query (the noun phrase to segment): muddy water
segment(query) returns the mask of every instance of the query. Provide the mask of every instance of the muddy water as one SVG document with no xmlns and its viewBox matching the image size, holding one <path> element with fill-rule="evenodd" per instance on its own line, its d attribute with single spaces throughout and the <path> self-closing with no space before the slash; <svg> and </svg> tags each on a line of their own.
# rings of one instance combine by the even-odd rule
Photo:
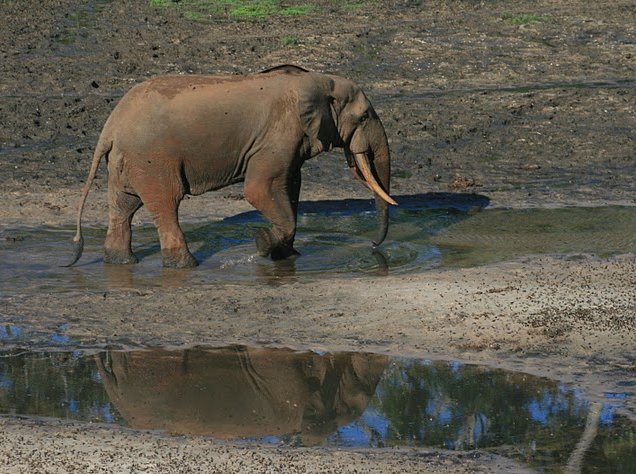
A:
<svg viewBox="0 0 636 474">
<path fill-rule="evenodd" d="M 71 228 L 0 229 L 0 277 L 3 292 L 10 294 L 37 291 L 103 290 L 113 288 L 171 286 L 219 281 L 227 282 L 280 281 L 302 275 L 306 278 L 343 275 L 381 275 L 422 271 L 442 267 L 466 267 L 542 254 L 573 256 L 584 254 L 609 255 L 636 252 L 636 208 L 624 207 L 507 210 L 503 209 L 483 209 L 487 201 L 476 196 L 452 203 L 430 201 L 424 206 L 421 200 L 403 198 L 400 207 L 394 211 L 388 240 L 375 252 L 370 245 L 375 229 L 375 213 L 366 201 L 342 202 L 341 212 L 327 212 L 327 208 L 339 208 L 332 203 L 307 205 L 299 217 L 299 229 L 296 246 L 303 256 L 292 261 L 275 262 L 256 256 L 253 241 L 254 229 L 264 224 L 257 212 L 250 212 L 232 217 L 220 222 L 184 225 L 190 247 L 201 264 L 197 269 L 184 271 L 163 269 L 155 230 L 151 225 L 134 229 L 134 249 L 141 261 L 138 265 L 126 266 L 104 265 L 101 250 L 105 229 L 85 229 L 85 253 L 78 265 L 70 269 L 59 267 L 71 257 L 69 241 L 74 232 Z"/>
<path fill-rule="evenodd" d="M 446 361 L 394 358 L 370 353 L 321 353 L 239 346 L 220 348 L 87 352 L 0 352 L 0 414 L 46 417 L 119 424 L 132 428 L 165 430 L 169 433 L 212 436 L 216 438 L 293 445 L 355 447 L 426 446 L 458 450 L 485 449 L 518 459 L 530 466 L 550 471 L 562 469 L 566 464 L 584 460 L 585 468 L 607 472 L 627 472 L 636 467 L 633 445 L 636 426 L 615 413 L 621 402 L 622 393 L 606 394 L 605 400 L 589 402 L 580 389 L 529 375 Z"/>
</svg>

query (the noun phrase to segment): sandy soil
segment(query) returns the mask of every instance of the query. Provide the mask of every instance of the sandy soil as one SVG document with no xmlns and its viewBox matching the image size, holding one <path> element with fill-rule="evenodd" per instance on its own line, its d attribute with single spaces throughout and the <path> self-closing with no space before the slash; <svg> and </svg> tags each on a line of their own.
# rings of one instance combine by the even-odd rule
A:
<svg viewBox="0 0 636 474">
<path fill-rule="evenodd" d="M 474 192 L 487 197 L 493 207 L 528 207 L 636 205 L 635 104 L 636 9 L 630 1 L 617 1 L 609 9 L 601 2 L 425 2 L 391 1 L 350 10 L 326 6 L 307 16 L 250 21 L 222 18 L 193 21 L 180 9 L 153 9 L 145 2 L 87 2 L 60 0 L 48 2 L 2 2 L 3 31 L 0 37 L 0 174 L 1 220 L 6 228 L 71 225 L 79 193 L 100 128 L 118 98 L 133 84 L 160 73 L 245 73 L 281 63 L 295 63 L 314 70 L 335 72 L 355 79 L 366 89 L 386 127 L 393 151 L 393 194 L 398 196 L 434 192 Z M 604 258 L 588 255 L 571 258 L 540 256 L 474 268 L 430 271 L 421 274 L 352 279 L 267 281 L 251 284 L 175 285 L 157 289 L 113 289 L 105 293 L 41 294 L 0 294 L 0 323 L 14 323 L 45 332 L 67 323 L 66 335 L 90 347 L 223 345 L 235 343 L 335 350 L 356 350 L 483 363 L 579 384 L 594 401 L 611 391 L 631 393 L 621 411 L 636 420 L 636 388 L 630 384 L 636 370 L 636 255 L 628 254 Z M 206 470 L 210 472 L 513 472 L 524 468 L 481 451 L 467 454 L 431 450 L 345 451 L 315 448 L 272 448 L 60 422 L 1 417 L 0 472 L 116 472 Z M 304 168 L 303 201 L 369 196 L 345 171 L 344 158 L 336 153 L 310 161 Z M 181 213 L 184 220 L 220 219 L 249 209 L 239 185 L 186 201 Z M 103 168 L 89 199 L 85 223 L 96 226 L 106 225 L 105 172 Z M 522 14 L 537 14 L 542 19 L 521 24 L 513 20 Z M 35 336 L 26 349 L 46 344 Z M 149 220 L 142 211 L 136 222 Z"/>
</svg>

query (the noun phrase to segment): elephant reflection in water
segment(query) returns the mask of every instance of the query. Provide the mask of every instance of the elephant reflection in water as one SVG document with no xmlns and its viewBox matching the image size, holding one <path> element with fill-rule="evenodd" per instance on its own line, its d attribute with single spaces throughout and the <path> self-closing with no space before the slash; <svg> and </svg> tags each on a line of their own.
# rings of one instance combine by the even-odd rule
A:
<svg viewBox="0 0 636 474">
<path fill-rule="evenodd" d="M 157 350 L 129 352 L 110 352 L 95 356 L 107 392 L 112 402 L 131 427 L 142 429 L 163 429 L 172 434 L 209 435 L 224 439 L 248 438 L 264 436 L 300 435 L 303 445 L 317 445 L 338 428 L 358 418 L 365 410 L 388 363 L 387 356 L 355 353 L 339 353 L 322 356 L 312 352 L 298 352 L 282 349 L 251 348 L 239 346 L 219 349 L 196 349 L 179 351 Z"/>
</svg>

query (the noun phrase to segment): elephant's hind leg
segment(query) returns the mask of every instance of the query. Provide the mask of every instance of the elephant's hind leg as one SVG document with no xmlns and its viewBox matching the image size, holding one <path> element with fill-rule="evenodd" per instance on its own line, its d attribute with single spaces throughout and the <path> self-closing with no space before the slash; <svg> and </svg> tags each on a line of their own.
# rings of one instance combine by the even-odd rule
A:
<svg viewBox="0 0 636 474">
<path fill-rule="evenodd" d="M 107 234 L 104 246 L 104 259 L 105 263 L 122 264 L 138 263 L 138 259 L 133 253 L 131 247 L 131 240 L 132 236 L 131 223 L 134 213 L 141 207 L 142 203 L 141 199 L 137 196 L 114 189 L 114 185 L 110 184 L 108 192 L 109 206 L 109 222 Z"/>
<path fill-rule="evenodd" d="M 188 249 L 184 235 L 178 223 L 178 207 L 185 194 L 185 186 L 181 179 L 180 163 L 165 155 L 155 154 L 150 156 L 143 156 L 133 155 L 129 157 L 128 173 L 129 185 L 134 189 L 153 218 L 158 231 L 164 267 L 175 268 L 184 268 L 197 266 L 197 262 Z"/>
<path fill-rule="evenodd" d="M 159 235 L 164 267 L 173 268 L 185 268 L 194 267 L 198 265 L 196 260 L 188 249 L 184 234 L 178 222 L 178 207 L 183 195 L 182 193 L 176 194 L 171 193 L 169 189 L 161 189 L 160 193 L 153 193 L 151 198 L 144 197 L 144 203 L 153 216 Z"/>
</svg>

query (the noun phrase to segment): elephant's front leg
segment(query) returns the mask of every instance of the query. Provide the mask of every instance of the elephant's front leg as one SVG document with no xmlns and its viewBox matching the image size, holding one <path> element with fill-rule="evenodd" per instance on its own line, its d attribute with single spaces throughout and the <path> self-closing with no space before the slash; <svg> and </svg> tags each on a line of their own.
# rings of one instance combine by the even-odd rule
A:
<svg viewBox="0 0 636 474">
<path fill-rule="evenodd" d="M 301 182 L 300 173 L 300 167 L 278 173 L 268 165 L 263 167 L 256 164 L 248 169 L 245 181 L 245 197 L 254 207 L 262 212 L 263 216 L 273 224 L 271 229 L 258 229 L 256 236 L 256 244 L 258 252 L 261 256 L 270 256 L 274 261 L 300 255 L 293 247 L 296 228 L 296 215 Z"/>
</svg>

